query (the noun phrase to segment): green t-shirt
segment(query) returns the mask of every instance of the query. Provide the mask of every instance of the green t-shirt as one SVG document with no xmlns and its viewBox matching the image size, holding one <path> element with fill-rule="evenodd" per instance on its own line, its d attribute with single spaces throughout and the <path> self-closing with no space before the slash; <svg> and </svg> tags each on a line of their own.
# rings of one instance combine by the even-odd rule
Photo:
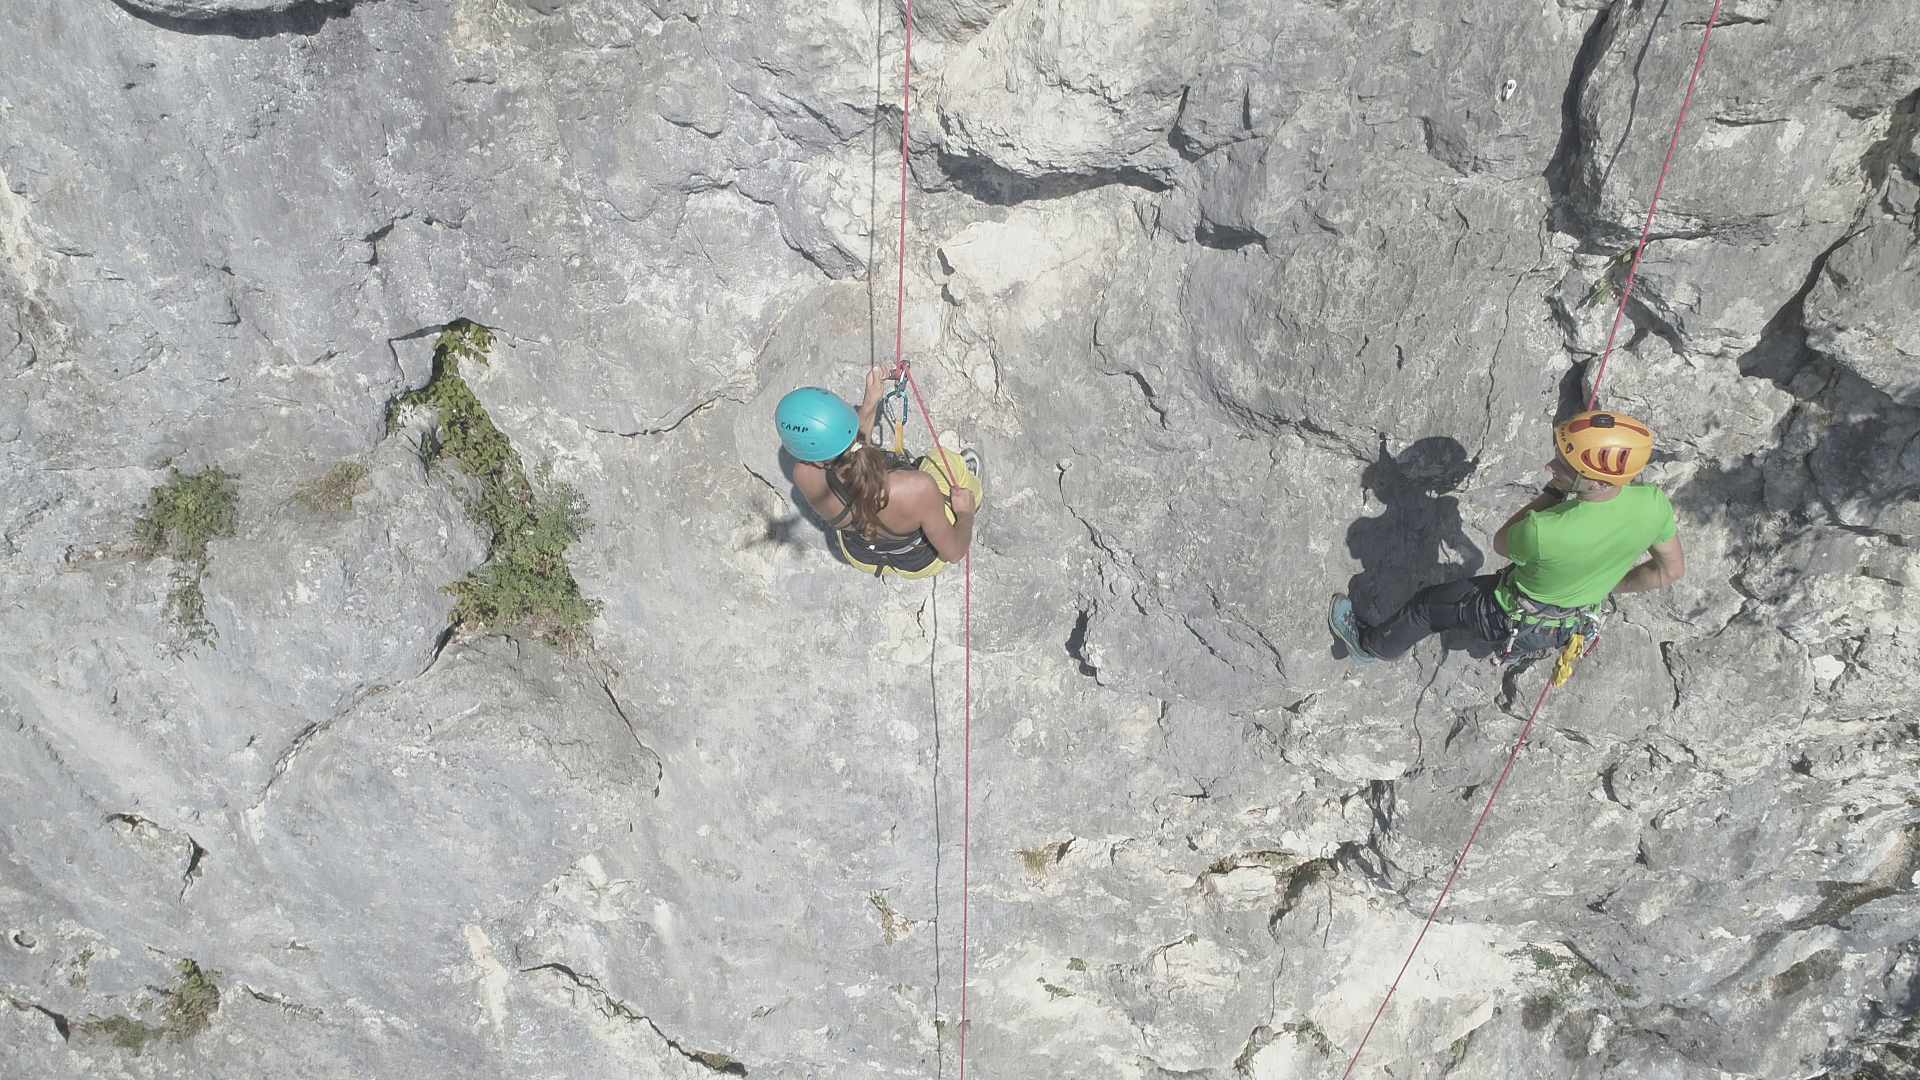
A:
<svg viewBox="0 0 1920 1080">
<path fill-rule="evenodd" d="M 1676 517 L 1667 496 L 1656 487 L 1630 484 L 1613 498 L 1599 503 L 1570 498 L 1553 507 L 1528 514 L 1510 530 L 1507 541 L 1508 555 L 1514 565 L 1510 581 L 1528 596 L 1541 603 L 1570 608 L 1588 607 L 1604 602 L 1615 586 L 1644 559 L 1650 546 L 1672 539 L 1677 533 Z"/>
</svg>

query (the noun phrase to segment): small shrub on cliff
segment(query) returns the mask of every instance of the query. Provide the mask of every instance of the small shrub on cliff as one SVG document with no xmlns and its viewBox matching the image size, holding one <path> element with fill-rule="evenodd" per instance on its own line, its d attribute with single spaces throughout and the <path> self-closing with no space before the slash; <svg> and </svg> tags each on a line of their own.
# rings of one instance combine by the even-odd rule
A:
<svg viewBox="0 0 1920 1080">
<path fill-rule="evenodd" d="M 511 464 L 517 467 L 518 459 L 507 437 L 498 429 L 459 371 L 463 360 L 484 364 L 493 339 L 487 328 L 465 321 L 452 324 L 441 336 L 435 347 L 432 372 L 427 385 L 396 397 L 389 411 L 389 427 L 393 427 L 400 412 L 414 407 L 434 410 L 439 420 L 432 436 L 432 457 L 447 456 L 470 475 L 483 478 Z"/>
<path fill-rule="evenodd" d="M 178 965 L 178 977 L 167 993 L 168 999 L 164 1015 L 166 1031 L 175 1039 L 186 1039 L 201 1033 L 210 1025 L 212 1016 L 219 1008 L 221 995 L 212 973 L 206 972 L 192 959 L 182 959 Z"/>
<path fill-rule="evenodd" d="M 463 362 L 485 363 L 493 340 L 487 328 L 463 320 L 450 325 L 436 344 L 429 383 L 396 398 L 389 412 L 389 428 L 396 428 L 406 409 L 432 409 L 436 424 L 414 442 L 416 452 L 429 475 L 438 461 L 450 461 L 479 484 L 467 507 L 472 519 L 487 531 L 491 542 L 487 563 L 448 588 L 455 596 L 454 623 L 476 629 L 523 629 L 558 645 L 579 645 L 601 605 L 584 597 L 565 560 L 565 550 L 590 527 L 582 497 L 575 489 L 544 474 L 530 480 L 516 451 L 461 375 Z"/>
<path fill-rule="evenodd" d="M 584 597 L 565 560 L 565 550 L 590 527 L 582 497 L 574 488 L 542 475 L 538 484 L 530 483 L 517 469 L 488 478 L 469 510 L 475 520 L 493 532 L 488 562 L 451 588 L 457 599 L 454 617 L 458 623 L 480 627 L 521 626 L 559 645 L 580 644 L 600 605 Z"/>
<path fill-rule="evenodd" d="M 206 563 L 208 542 L 213 538 L 233 535 L 237 520 L 237 495 L 232 476 L 215 466 L 188 474 L 170 468 L 168 480 L 151 490 L 146 511 L 135 524 L 136 540 L 144 557 L 164 554 L 184 562 Z"/>
</svg>

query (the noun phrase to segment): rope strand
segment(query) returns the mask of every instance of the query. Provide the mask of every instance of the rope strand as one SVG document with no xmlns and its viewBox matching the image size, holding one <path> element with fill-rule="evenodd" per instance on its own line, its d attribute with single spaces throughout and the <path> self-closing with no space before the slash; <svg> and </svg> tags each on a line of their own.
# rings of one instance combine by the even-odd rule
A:
<svg viewBox="0 0 1920 1080">
<path fill-rule="evenodd" d="M 911 75 L 912 62 L 913 0 L 905 0 L 900 171 L 900 202 L 897 261 L 895 368 L 893 378 L 906 381 L 936 447 L 940 469 L 947 480 L 949 493 L 957 488 L 945 446 L 939 442 L 938 430 L 904 355 L 905 265 L 910 165 Z M 957 1055 L 959 1080 L 965 1080 L 969 1009 L 968 981 L 969 963 L 971 772 L 971 557 L 963 560 L 963 814 L 961 964 L 958 1044 Z"/>
<path fill-rule="evenodd" d="M 908 208 L 908 195 L 913 9 L 913 0 L 906 0 L 904 19 L 905 42 L 903 68 L 902 111 L 902 134 L 900 156 L 899 228 L 896 253 L 897 277 L 895 377 L 906 367 L 903 350 L 904 332 L 905 261 Z"/>
<path fill-rule="evenodd" d="M 1383 1015 L 1424 938 L 1434 922 L 1482 828 L 1490 816 L 1495 802 L 1511 771 L 1553 687 L 1551 678 L 1543 686 L 1540 694 L 1508 757 L 1505 766 L 1497 779 L 1466 843 L 1454 864 L 1419 934 L 1342 1074 L 1342 1080 L 1351 1075 L 1375 1027 Z"/>
<path fill-rule="evenodd" d="M 1634 286 L 1664 187 L 1676 152 L 1680 134 L 1693 99 L 1698 79 L 1704 67 L 1712 33 L 1721 10 L 1722 0 L 1714 0 L 1714 5 L 1707 24 L 1660 172 L 1653 192 L 1638 244 L 1622 289 L 1620 299 L 1586 406 L 1587 411 L 1594 409 L 1599 399 L 1599 390 Z"/>
</svg>

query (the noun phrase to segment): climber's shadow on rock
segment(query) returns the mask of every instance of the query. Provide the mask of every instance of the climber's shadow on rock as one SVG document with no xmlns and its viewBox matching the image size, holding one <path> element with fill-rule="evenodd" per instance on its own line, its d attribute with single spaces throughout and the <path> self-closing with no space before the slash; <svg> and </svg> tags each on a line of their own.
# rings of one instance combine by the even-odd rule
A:
<svg viewBox="0 0 1920 1080">
<path fill-rule="evenodd" d="M 795 508 L 793 513 L 783 517 L 766 517 L 763 536 L 749 542 L 748 547 L 768 546 L 799 547 L 808 542 L 802 530 L 808 525 L 819 533 L 826 548 L 836 561 L 845 563 L 845 558 L 838 542 L 836 534 L 816 512 L 794 482 L 794 469 L 797 462 L 783 446 L 778 455 L 781 472 L 789 486 L 788 501 Z"/>
<path fill-rule="evenodd" d="M 1347 533 L 1348 552 L 1361 563 L 1362 569 L 1350 579 L 1347 590 L 1362 618 L 1375 623 L 1384 621 L 1418 590 L 1434 584 L 1480 573 L 1486 556 L 1466 533 L 1458 500 L 1451 494 L 1474 473 L 1475 464 L 1457 440 L 1439 435 L 1420 439 L 1395 456 L 1389 452 L 1383 435 L 1377 457 L 1361 474 L 1361 485 L 1383 506 L 1383 513 L 1354 521 Z"/>
</svg>

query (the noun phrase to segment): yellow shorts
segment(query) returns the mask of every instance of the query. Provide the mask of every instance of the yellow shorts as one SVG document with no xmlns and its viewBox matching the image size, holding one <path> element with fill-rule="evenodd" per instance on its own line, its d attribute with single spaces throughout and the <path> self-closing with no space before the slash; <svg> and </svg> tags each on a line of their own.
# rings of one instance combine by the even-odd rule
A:
<svg viewBox="0 0 1920 1080">
<path fill-rule="evenodd" d="M 847 552 L 844 540 L 836 533 L 836 542 L 840 547 L 842 555 L 849 564 L 867 573 L 877 576 L 894 576 L 911 580 L 927 578 L 939 573 L 951 565 L 937 558 L 927 567 L 914 571 L 900 571 L 887 566 L 878 566 L 862 562 Z M 974 494 L 977 507 L 985 501 L 980 479 L 973 475 L 958 453 L 948 450 L 944 455 L 946 467 L 951 470 L 958 485 Z M 942 454 L 937 450 L 924 458 L 919 467 L 921 471 L 929 474 L 943 495 L 951 491 L 946 473 L 942 469 Z M 957 521 L 952 509 L 950 505 L 944 509 L 950 523 Z"/>
</svg>

